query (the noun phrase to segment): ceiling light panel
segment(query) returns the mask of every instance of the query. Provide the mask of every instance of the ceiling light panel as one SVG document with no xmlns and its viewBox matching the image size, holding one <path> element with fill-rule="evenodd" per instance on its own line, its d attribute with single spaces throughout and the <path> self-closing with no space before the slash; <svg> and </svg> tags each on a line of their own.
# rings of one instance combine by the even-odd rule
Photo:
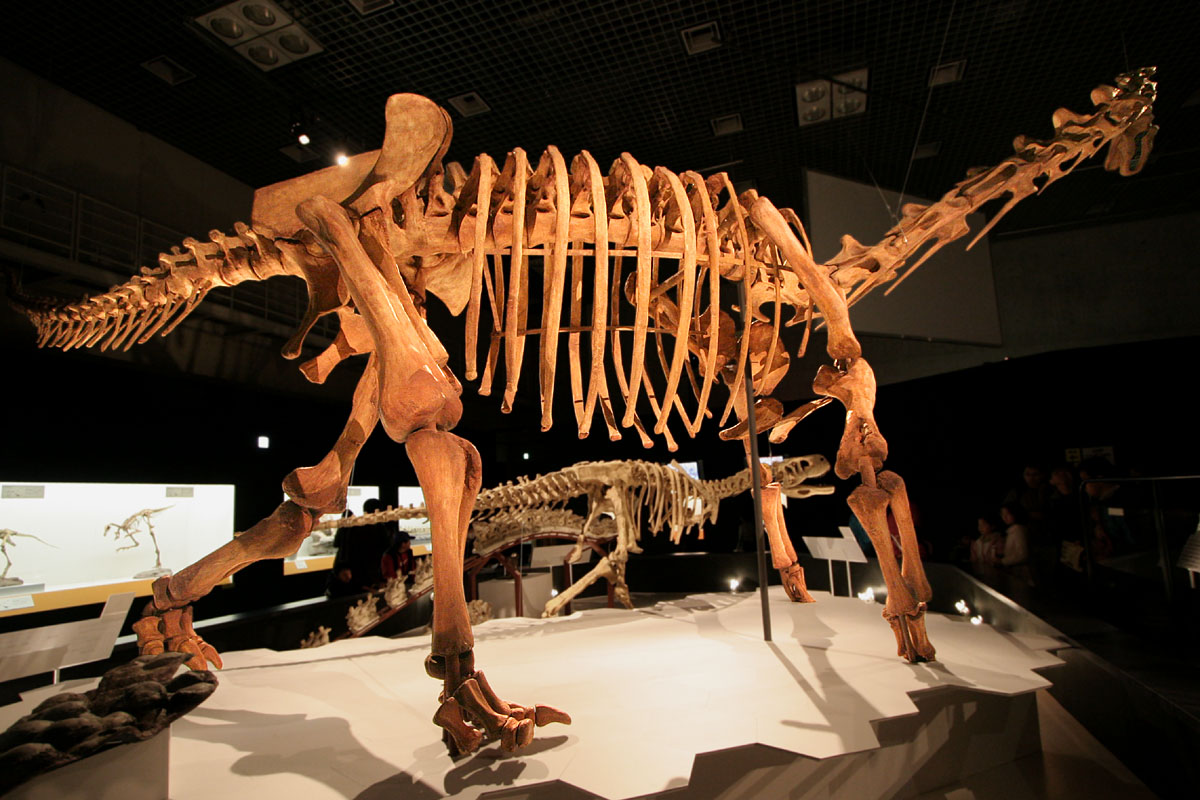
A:
<svg viewBox="0 0 1200 800">
<path fill-rule="evenodd" d="M 832 115 L 834 119 L 866 113 L 867 104 L 868 68 L 863 68 L 856 70 L 836 75 L 833 82 L 831 95 Z"/>
<path fill-rule="evenodd" d="M 268 0 L 237 0 L 209 13 L 195 18 L 195 22 L 210 34 L 231 47 L 253 64 L 264 71 L 269 71 L 323 51 L 323 46 L 275 2 Z"/>
<path fill-rule="evenodd" d="M 796 84 L 795 88 L 796 94 L 799 125 L 803 127 L 826 121 L 831 118 L 831 86 L 829 81 L 818 79 Z"/>
</svg>

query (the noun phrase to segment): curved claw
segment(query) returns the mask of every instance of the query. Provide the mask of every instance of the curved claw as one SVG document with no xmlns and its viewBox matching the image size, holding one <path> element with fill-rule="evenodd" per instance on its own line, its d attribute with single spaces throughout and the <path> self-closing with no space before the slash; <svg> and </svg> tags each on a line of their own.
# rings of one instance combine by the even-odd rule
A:
<svg viewBox="0 0 1200 800">
<path fill-rule="evenodd" d="M 218 670 L 224 665 L 218 652 L 194 631 L 192 622 L 193 614 L 191 605 L 175 609 L 159 610 L 152 601 L 147 604 L 142 617 L 132 626 L 137 635 L 140 653 L 153 655 L 165 652 L 179 652 L 190 656 L 185 665 L 194 670 L 206 670 L 210 661 Z"/>
<path fill-rule="evenodd" d="M 804 603 L 811 603 L 816 601 L 807 590 L 803 568 L 796 562 L 779 570 L 784 588 L 788 596 L 793 602 Z"/>
<path fill-rule="evenodd" d="M 566 713 L 550 706 L 538 705 L 528 707 L 503 701 L 492 690 L 482 672 L 476 671 L 460 684 L 452 696 L 445 698 L 432 720 L 444 729 L 451 756 L 455 757 L 473 752 L 486 737 L 499 740 L 503 750 L 513 752 L 530 744 L 534 737 L 534 729 L 551 723 L 570 724 L 572 718 Z"/>
</svg>

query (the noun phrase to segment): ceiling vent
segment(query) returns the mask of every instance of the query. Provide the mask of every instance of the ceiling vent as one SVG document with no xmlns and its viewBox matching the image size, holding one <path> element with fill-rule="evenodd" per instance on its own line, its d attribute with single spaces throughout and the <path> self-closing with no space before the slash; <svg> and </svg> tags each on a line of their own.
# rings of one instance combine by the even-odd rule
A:
<svg viewBox="0 0 1200 800">
<path fill-rule="evenodd" d="M 686 52 L 690 55 L 695 55 L 721 47 L 721 40 L 718 26 L 716 22 L 710 22 L 685 29 L 680 32 L 683 40 Z"/>
<path fill-rule="evenodd" d="M 929 86 L 932 87 L 959 82 L 962 78 L 965 70 L 965 59 L 936 65 L 931 71 L 929 81 Z"/>
<path fill-rule="evenodd" d="M 914 149 L 912 155 L 912 160 L 920 160 L 935 157 L 940 152 L 940 142 L 930 142 L 917 145 Z"/>
<path fill-rule="evenodd" d="M 471 92 L 449 98 L 447 102 L 465 118 L 485 113 L 490 111 L 490 107 L 482 98 L 478 93 Z"/>
<path fill-rule="evenodd" d="M 394 0 L 348 0 L 349 4 L 361 15 L 366 16 L 394 5 Z"/>
<path fill-rule="evenodd" d="M 194 73 L 181 66 L 170 58 L 164 55 L 142 63 L 141 66 L 168 84 L 174 86 L 183 83 L 196 77 Z"/>
<path fill-rule="evenodd" d="M 199 26 L 264 71 L 269 71 L 322 51 L 323 47 L 286 12 L 271 0 L 237 0 L 207 14 L 194 18 Z"/>
<path fill-rule="evenodd" d="M 738 133 L 743 131 L 743 125 L 740 113 L 737 113 L 712 119 L 710 121 L 714 136 L 718 137 Z"/>
<path fill-rule="evenodd" d="M 280 152 L 297 163 L 304 163 L 315 160 L 319 158 L 319 154 L 310 147 L 303 146 L 297 143 L 293 143 L 280 148 Z"/>
</svg>

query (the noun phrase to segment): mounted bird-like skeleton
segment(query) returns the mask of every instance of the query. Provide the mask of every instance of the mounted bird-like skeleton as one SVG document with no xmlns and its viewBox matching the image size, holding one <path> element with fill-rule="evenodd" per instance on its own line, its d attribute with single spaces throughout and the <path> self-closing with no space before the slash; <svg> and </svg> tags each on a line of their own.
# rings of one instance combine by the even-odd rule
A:
<svg viewBox="0 0 1200 800">
<path fill-rule="evenodd" d="M 388 99 L 383 148 L 256 192 L 251 223 L 204 242 L 190 239 L 122 286 L 70 305 L 25 303 L 43 346 L 122 348 L 172 330 L 214 289 L 288 274 L 305 280 L 310 298 L 303 323 L 282 354 L 294 359 L 316 319 L 336 314 L 341 328 L 331 347 L 299 367 L 315 383 L 349 357 L 367 356 L 346 426 L 328 455 L 315 466 L 297 469 L 283 480 L 288 499 L 264 520 L 200 561 L 154 583 L 154 596 L 136 626 L 143 651 L 191 652 L 195 668 L 221 659 L 192 629 L 190 604 L 227 576 L 258 559 L 282 557 L 296 550 L 322 514 L 342 511 L 355 456 L 377 424 L 406 447 L 426 497 L 434 540 L 436 606 L 427 672 L 444 683 L 436 720 L 454 754 L 472 751 L 486 733 L 511 750 L 531 742 L 534 726 L 570 718 L 551 707 L 513 705 L 498 698 L 476 666 L 461 573 L 467 525 L 482 480 L 475 446 L 450 432 L 462 416 L 461 385 L 424 313 L 429 293 L 466 320 L 465 377 L 490 394 L 503 358 L 502 408 L 512 408 L 528 339 L 537 335 L 541 425 L 550 428 L 563 337 L 573 410 L 580 437 L 588 434 L 598 405 L 610 439 L 630 427 L 648 447 L 658 435 L 674 448 L 672 425 L 694 436 L 708 412 L 714 385 L 729 391 L 718 412 L 725 438 L 743 440 L 766 430 L 778 442 L 807 414 L 836 398 L 848 412 L 834 470 L 840 478 L 861 477 L 848 502 L 874 542 L 888 590 L 884 614 L 895 634 L 900 655 L 914 662 L 935 657 L 923 624 L 930 588 L 923 572 L 903 480 L 884 466 L 888 447 L 873 418 L 876 381 L 849 321 L 849 307 L 868 292 L 901 279 L 943 246 L 969 232 L 966 217 L 992 199 L 1008 198 L 978 239 L 1019 201 L 1041 190 L 1108 144 L 1105 167 L 1127 176 L 1141 170 L 1153 140 L 1154 69 L 1144 69 L 1093 90 L 1094 113 L 1054 112 L 1052 139 L 1016 138 L 1015 153 L 994 167 L 974 171 L 933 205 L 905 205 L 899 222 L 873 247 L 844 237 L 842 251 L 828 263 L 816 263 L 798 217 L 750 191 L 737 196 L 727 176 L 651 169 L 623 153 L 605 174 L 587 151 L 568 160 L 552 146 L 534 163 L 518 148 L 500 165 L 481 154 L 470 171 L 442 162 L 453 132 L 448 114 L 429 99 L 406 93 Z M 815 321 L 825 324 L 831 365 L 820 367 L 813 386 L 819 398 L 788 412 L 770 396 L 790 365 L 780 334 L 783 325 L 804 324 L 804 343 Z M 806 596 L 775 491 L 762 512 L 790 596 Z M 484 304 L 492 318 L 482 374 L 476 362 Z M 886 515 L 890 507 L 901 532 L 902 562 L 893 557 Z M 722 281 L 740 285 L 746 299 L 733 308 L 721 303 Z"/>
</svg>

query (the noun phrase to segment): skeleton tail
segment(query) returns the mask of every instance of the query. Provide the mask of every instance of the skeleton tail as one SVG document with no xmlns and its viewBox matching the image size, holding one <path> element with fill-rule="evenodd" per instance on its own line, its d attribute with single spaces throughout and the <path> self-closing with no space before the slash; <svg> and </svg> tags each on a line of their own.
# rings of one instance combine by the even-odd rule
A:
<svg viewBox="0 0 1200 800">
<path fill-rule="evenodd" d="M 303 275 L 301 245 L 260 235 L 239 222 L 234 237 L 213 230 L 207 243 L 188 238 L 170 254 L 160 254 L 157 267 L 144 267 L 126 283 L 75 302 L 66 303 L 10 291 L 10 303 L 30 319 L 37 329 L 39 347 L 58 347 L 64 350 L 99 345 L 101 350 L 120 347 L 127 351 L 134 343 L 143 344 L 156 334 L 167 335 L 189 316 L 212 289 L 285 274 Z"/>
<path fill-rule="evenodd" d="M 1082 161 L 1096 154 L 1105 144 L 1110 145 L 1104 168 L 1126 176 L 1138 173 L 1145 164 L 1157 129 L 1153 124 L 1152 106 L 1156 93 L 1153 66 L 1118 76 L 1114 86 L 1099 86 L 1090 93 L 1096 109 L 1091 115 L 1080 115 L 1061 107 L 1052 117 L 1055 135 L 1045 142 L 1018 135 L 1014 141 L 1014 154 L 994 167 L 975 170 L 933 205 L 906 204 L 901 210 L 902 218 L 877 245 L 866 247 L 849 236 L 843 237 L 841 252 L 829 262 L 836 282 L 848 291 L 851 305 L 875 288 L 889 282 L 888 294 L 940 248 L 970 232 L 965 218 L 989 201 L 1009 195 L 1006 203 L 968 245 L 968 249 L 991 230 L 1018 202 L 1041 191 L 1073 170 Z M 909 258 L 924 249 L 921 257 L 897 278 L 897 272 Z"/>
<path fill-rule="evenodd" d="M 698 173 L 651 169 L 624 153 L 604 176 L 590 153 L 580 152 L 568 168 L 562 154 L 551 146 L 533 170 L 524 150 L 513 150 L 499 170 L 488 155 L 480 156 L 458 192 L 452 224 L 461 247 L 471 257 L 471 288 L 466 307 L 466 378 L 475 380 L 481 306 L 486 292 L 493 322 L 479 393 L 490 395 L 503 347 L 505 375 L 502 410 L 510 411 L 516 393 L 528 335 L 540 335 L 539 372 L 542 428 L 550 428 L 561 333 L 565 335 L 573 408 L 581 439 L 590 431 L 596 407 L 600 406 L 610 439 L 620 439 L 620 427 L 634 427 L 646 448 L 652 444 L 646 427 L 663 436 L 671 450 L 677 449 L 667 422 L 675 411 L 689 436 L 695 436 L 705 415 L 713 386 L 728 362 L 740 375 L 748 357 L 749 340 L 732 326 L 721 327 L 720 279 L 754 282 L 761 267 L 782 262 L 751 224 L 745 209 L 755 196 L 739 198 L 724 172 L 704 180 Z M 530 257 L 544 262 L 540 322 L 530 320 Z M 665 387 L 656 393 L 647 371 L 648 350 L 655 350 Z M 615 410 L 604 364 L 610 356 L 624 410 Z M 636 409 L 643 390 L 655 417 L 644 427 Z M 586 333 L 591 354 L 586 388 L 580 337 Z M 697 404 L 689 413 L 681 399 L 681 384 L 689 384 Z M 741 330 L 749 329 L 752 310 L 743 308 Z M 732 393 L 721 416 L 724 423 L 735 403 Z M 593 258 L 590 280 L 585 277 L 585 257 Z M 631 350 L 623 347 L 622 334 L 631 334 Z M 776 303 L 775 326 L 778 335 L 779 307 Z M 585 308 L 584 295 L 591 294 L 590 308 Z"/>
</svg>

